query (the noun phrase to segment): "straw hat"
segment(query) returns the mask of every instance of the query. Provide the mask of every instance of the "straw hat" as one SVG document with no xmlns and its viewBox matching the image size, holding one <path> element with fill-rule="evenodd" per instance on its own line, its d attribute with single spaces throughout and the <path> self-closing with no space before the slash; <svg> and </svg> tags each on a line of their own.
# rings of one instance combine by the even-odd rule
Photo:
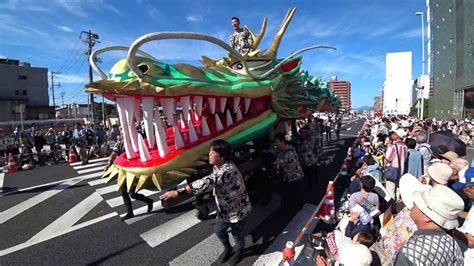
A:
<svg viewBox="0 0 474 266">
<path fill-rule="evenodd" d="M 442 185 L 436 185 L 431 188 L 423 192 L 417 191 L 413 193 L 413 200 L 417 207 L 430 219 L 439 226 L 445 229 L 450 230 L 459 226 L 457 219 L 458 215 L 464 208 L 464 202 L 454 191 L 447 187 Z"/>
</svg>

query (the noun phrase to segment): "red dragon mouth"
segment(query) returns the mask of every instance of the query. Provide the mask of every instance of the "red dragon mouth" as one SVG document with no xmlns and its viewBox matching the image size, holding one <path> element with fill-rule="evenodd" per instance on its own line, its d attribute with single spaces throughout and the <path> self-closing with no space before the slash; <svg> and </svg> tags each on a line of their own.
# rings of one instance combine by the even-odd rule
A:
<svg viewBox="0 0 474 266">
<path fill-rule="evenodd" d="M 107 98 L 115 100 L 117 104 L 124 142 L 125 153 L 118 157 L 115 162 L 119 166 L 129 168 L 153 167 L 168 162 L 183 152 L 211 139 L 215 138 L 241 124 L 256 117 L 271 108 L 271 96 L 265 96 L 254 98 L 230 97 L 212 97 L 205 95 L 188 95 L 172 97 L 132 96 L 126 96 L 118 95 L 106 95 Z M 143 121 L 143 130 L 145 137 L 138 133 L 134 123 Z M 167 120 L 164 124 L 162 117 Z"/>
</svg>

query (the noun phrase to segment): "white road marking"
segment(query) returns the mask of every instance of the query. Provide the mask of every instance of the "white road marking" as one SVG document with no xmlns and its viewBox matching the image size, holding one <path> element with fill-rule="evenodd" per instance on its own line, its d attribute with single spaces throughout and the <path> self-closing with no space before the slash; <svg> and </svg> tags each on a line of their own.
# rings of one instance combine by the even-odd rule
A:
<svg viewBox="0 0 474 266">
<path fill-rule="evenodd" d="M 102 166 L 98 166 L 100 167 L 96 167 L 82 170 L 78 171 L 78 174 L 81 175 L 85 173 L 100 171 L 103 171 L 104 167 Z"/>
<path fill-rule="evenodd" d="M 279 265 L 282 258 L 282 251 L 285 246 L 287 241 L 295 241 L 296 238 L 299 232 L 303 229 L 304 225 L 311 216 L 316 207 L 315 205 L 305 204 L 303 207 L 285 228 L 272 243 L 263 253 L 254 263 L 253 265 Z M 295 257 L 296 259 L 304 247 L 304 242 L 300 242 L 295 249 L 296 253 Z M 312 222 L 305 232 L 312 232 L 317 223 L 317 220 Z"/>
<path fill-rule="evenodd" d="M 46 191 L 33 197 L 26 200 L 0 213 L 0 225 L 7 221 L 16 216 L 38 204 L 55 195 L 67 189 L 73 185 L 83 180 L 77 177 L 77 179 L 69 180 Z"/>
<path fill-rule="evenodd" d="M 219 240 L 215 234 L 211 235 L 179 256 L 172 260 L 169 264 L 172 265 L 196 265 L 196 261 L 201 265 L 211 265 L 218 257 L 223 250 L 223 248 Z M 259 225 L 271 214 L 280 207 L 280 198 L 274 195 L 272 201 L 267 205 L 256 205 L 247 220 L 245 224 L 244 234 L 247 235 L 245 238 L 246 243 L 252 242 L 252 237 L 248 234 L 254 230 Z M 230 237 L 231 244 L 235 245 L 233 237 Z M 270 265 L 277 265 L 275 264 L 267 264 Z"/>
<path fill-rule="evenodd" d="M 99 162 L 90 164 L 84 165 L 82 165 L 74 166 L 73 169 L 78 170 L 88 168 L 95 166 L 102 166 L 100 165 L 104 166 L 108 163 L 106 162 Z"/>
<path fill-rule="evenodd" d="M 177 235 L 194 226 L 201 222 L 195 215 L 196 210 L 191 210 L 181 215 L 144 233 L 140 234 L 140 236 L 149 246 L 153 248 L 163 243 Z M 209 214 L 211 215 L 215 213 L 215 211 Z"/>
<path fill-rule="evenodd" d="M 3 188 L 5 173 L 0 173 L 0 193 L 3 192 Z"/>
<path fill-rule="evenodd" d="M 108 157 L 103 157 L 105 158 L 102 158 L 90 160 L 87 162 L 91 163 L 103 161 L 105 161 L 109 159 Z M 69 164 L 72 166 L 76 166 L 81 164 L 83 162 L 79 161 L 78 162 L 72 163 Z"/>
<path fill-rule="evenodd" d="M 87 183 L 91 186 L 95 186 L 97 185 L 104 184 L 106 183 L 108 179 L 106 178 L 100 178 L 102 179 L 95 180 Z"/>
<path fill-rule="evenodd" d="M 98 173 L 93 173 L 86 175 L 75 177 L 67 179 L 60 180 L 51 182 L 50 183 L 42 184 L 26 188 L 19 189 L 6 192 L 4 194 L 0 195 L 0 197 L 6 196 L 18 192 L 31 190 L 37 188 L 48 186 L 55 185 L 65 182 L 71 181 L 72 180 L 76 180 L 80 179 L 80 181 L 93 178 L 100 177 L 102 174 L 102 172 L 96 172 Z"/>
<path fill-rule="evenodd" d="M 117 212 L 110 213 L 77 225 L 73 225 L 78 221 L 102 201 L 102 197 L 95 192 L 57 219 L 41 231 L 25 242 L 0 251 L 0 256 L 2 256 L 18 251 L 31 246 L 68 233 L 91 225 L 113 217 L 117 216 Z"/>
<path fill-rule="evenodd" d="M 96 192 L 100 195 L 104 195 L 112 192 L 116 192 L 117 190 L 117 186 L 118 185 L 115 184 L 105 187 L 97 189 L 96 188 Z"/>
</svg>

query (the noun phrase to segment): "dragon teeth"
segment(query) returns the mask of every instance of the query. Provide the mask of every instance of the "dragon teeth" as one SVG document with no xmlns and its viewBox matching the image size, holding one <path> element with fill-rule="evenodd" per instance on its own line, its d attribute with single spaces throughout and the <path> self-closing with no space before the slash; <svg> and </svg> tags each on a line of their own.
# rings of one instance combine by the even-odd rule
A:
<svg viewBox="0 0 474 266">
<path fill-rule="evenodd" d="M 177 150 L 183 147 L 184 147 L 184 142 L 181 133 L 176 125 L 173 126 L 173 127 L 175 139 L 175 150 Z"/>
<path fill-rule="evenodd" d="M 131 145 L 134 152 L 138 152 L 138 139 L 137 132 L 135 127 L 135 123 L 133 121 L 135 110 L 134 103 L 134 99 L 130 97 L 125 97 L 124 100 L 126 119 L 127 117 L 127 129 L 130 135 Z M 125 126 L 124 129 L 125 131 Z"/>
<path fill-rule="evenodd" d="M 155 112 L 155 120 L 154 125 L 155 131 L 158 151 L 161 158 L 165 157 L 168 153 L 169 155 L 169 150 L 168 146 L 166 142 L 166 137 L 165 130 L 162 123 L 161 119 L 159 115 L 159 112 Z"/>
<path fill-rule="evenodd" d="M 116 100 L 119 117 L 120 122 L 122 126 L 122 133 L 124 140 L 124 147 L 126 154 L 127 159 L 131 159 L 136 157 L 132 149 L 131 144 L 130 137 L 128 133 L 127 135 L 128 127 L 128 122 L 126 118 L 125 110 L 125 102 L 124 98 L 117 98 Z"/>
<path fill-rule="evenodd" d="M 240 97 L 233 97 L 233 109 L 234 113 L 237 113 L 237 110 L 240 109 L 240 105 L 239 107 L 240 101 Z"/>
<path fill-rule="evenodd" d="M 233 122 L 231 114 L 229 110 L 227 110 L 226 115 L 226 126 L 229 127 L 233 125 Z"/>
<path fill-rule="evenodd" d="M 141 134 L 139 134 L 138 137 L 138 141 L 139 149 L 140 159 L 142 162 L 146 162 L 150 160 L 151 158 L 149 153 L 146 147 L 145 143 Z"/>
<path fill-rule="evenodd" d="M 225 97 L 221 98 L 220 99 L 220 109 L 221 113 L 224 113 L 227 100 L 227 98 Z"/>
<path fill-rule="evenodd" d="M 206 120 L 203 116 L 202 121 L 202 134 L 205 138 L 205 136 L 209 136 L 210 135 L 210 131 Z"/>
<path fill-rule="evenodd" d="M 238 108 L 236 117 L 236 121 L 239 121 L 243 119 L 243 118 L 240 108 Z"/>
<path fill-rule="evenodd" d="M 216 99 L 214 98 L 208 98 L 208 101 L 211 114 L 214 114 L 215 112 L 216 103 Z"/>
<path fill-rule="evenodd" d="M 189 136 L 190 142 L 192 143 L 197 141 L 198 139 L 192 120 L 190 119 L 189 121 L 188 119 Z"/>
<path fill-rule="evenodd" d="M 175 100 L 172 98 L 161 98 L 160 101 L 161 105 L 169 123 L 174 126 L 175 124 L 174 118 L 174 114 L 175 108 L 174 109 L 175 104 Z"/>
<path fill-rule="evenodd" d="M 195 110 L 198 116 L 201 116 L 202 115 L 202 111 L 203 97 L 199 96 L 195 96 L 194 99 L 195 106 Z"/>
<path fill-rule="evenodd" d="M 154 147 L 153 126 L 153 111 L 154 99 L 150 97 L 146 97 L 142 99 L 143 115 L 143 119 L 144 123 L 146 136 L 148 141 L 149 147 L 152 148 Z"/>
<path fill-rule="evenodd" d="M 245 113 L 248 113 L 250 107 L 251 99 L 252 98 L 244 98 L 245 109 Z"/>
<path fill-rule="evenodd" d="M 219 131 L 223 130 L 224 128 L 222 123 L 218 115 L 219 114 L 215 114 L 215 120 L 216 130 Z"/>
<path fill-rule="evenodd" d="M 187 118 L 189 113 L 190 103 L 190 98 L 189 96 L 185 96 L 180 98 L 180 102 L 182 107 L 182 111 L 183 117 Z"/>
</svg>

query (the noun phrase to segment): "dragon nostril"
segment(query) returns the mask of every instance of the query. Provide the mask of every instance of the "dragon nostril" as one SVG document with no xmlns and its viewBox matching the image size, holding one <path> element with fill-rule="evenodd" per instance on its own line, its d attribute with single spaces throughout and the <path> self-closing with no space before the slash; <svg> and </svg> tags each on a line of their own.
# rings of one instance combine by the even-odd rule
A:
<svg viewBox="0 0 474 266">
<path fill-rule="evenodd" d="M 150 68 L 146 65 L 141 65 L 137 67 L 145 74 L 149 69 Z"/>
</svg>

